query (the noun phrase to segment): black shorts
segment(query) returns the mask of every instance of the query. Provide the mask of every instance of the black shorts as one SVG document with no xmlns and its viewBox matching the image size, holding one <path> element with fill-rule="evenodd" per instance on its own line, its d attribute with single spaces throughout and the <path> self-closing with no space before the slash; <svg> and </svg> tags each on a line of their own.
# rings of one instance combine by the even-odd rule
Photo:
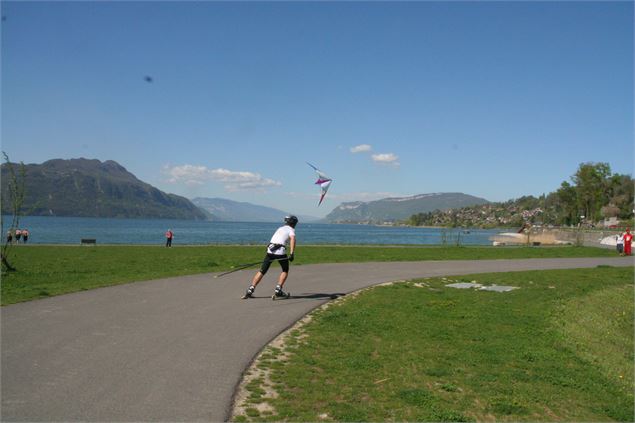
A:
<svg viewBox="0 0 635 423">
<path fill-rule="evenodd" d="M 286 254 L 282 255 L 271 254 L 267 253 L 265 257 L 261 266 L 260 271 L 263 275 L 267 273 L 272 262 L 278 259 L 278 261 L 281 267 L 283 272 L 289 272 L 289 261 Z"/>
</svg>

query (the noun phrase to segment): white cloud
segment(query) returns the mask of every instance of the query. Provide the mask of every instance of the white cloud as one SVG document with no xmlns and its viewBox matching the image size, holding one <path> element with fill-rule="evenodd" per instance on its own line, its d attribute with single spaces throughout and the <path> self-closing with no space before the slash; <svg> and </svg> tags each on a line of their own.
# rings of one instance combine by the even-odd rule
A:
<svg viewBox="0 0 635 423">
<path fill-rule="evenodd" d="M 398 161 L 397 162 L 398 158 L 399 157 L 392 153 L 386 153 L 382 154 L 374 154 L 371 156 L 373 161 L 374 161 L 381 164 L 387 164 L 391 165 L 398 166 L 400 165 Z"/>
<path fill-rule="evenodd" d="M 350 148 L 350 152 L 354 154 L 359 153 L 372 151 L 372 146 L 367 144 L 363 144 Z"/>
<path fill-rule="evenodd" d="M 279 182 L 268 178 L 263 178 L 260 174 L 244 171 L 233 171 L 221 168 L 214 169 L 210 169 L 204 166 L 186 164 L 179 166 L 164 166 L 163 171 L 168 177 L 168 182 L 173 183 L 182 183 L 189 186 L 202 185 L 207 182 L 222 182 L 227 191 L 252 190 L 261 190 L 268 187 L 274 187 L 283 185 Z"/>
</svg>

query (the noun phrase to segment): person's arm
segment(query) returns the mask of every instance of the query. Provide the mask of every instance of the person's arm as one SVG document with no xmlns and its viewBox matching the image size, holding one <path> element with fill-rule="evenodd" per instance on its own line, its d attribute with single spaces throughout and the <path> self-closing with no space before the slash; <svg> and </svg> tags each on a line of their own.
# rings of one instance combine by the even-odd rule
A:
<svg viewBox="0 0 635 423">
<path fill-rule="evenodd" d="M 295 236 L 292 236 L 291 235 L 289 244 L 290 248 L 290 252 L 289 257 L 290 261 L 293 261 L 294 257 L 294 253 L 296 244 L 296 240 Z"/>
</svg>

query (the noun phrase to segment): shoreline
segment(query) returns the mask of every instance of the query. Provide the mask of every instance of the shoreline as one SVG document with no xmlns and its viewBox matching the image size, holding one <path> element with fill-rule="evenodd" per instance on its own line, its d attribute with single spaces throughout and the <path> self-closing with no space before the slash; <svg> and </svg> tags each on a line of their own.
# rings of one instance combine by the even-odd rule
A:
<svg viewBox="0 0 635 423">
<path fill-rule="evenodd" d="M 505 247 L 510 248 L 527 247 L 526 243 L 520 243 L 501 246 L 496 246 L 491 243 L 487 244 L 462 244 L 458 246 L 452 243 L 442 244 L 302 244 L 298 246 L 299 248 L 306 247 L 322 247 L 353 248 L 498 248 Z M 118 244 L 108 243 L 84 245 L 77 243 L 72 244 L 58 243 L 30 243 L 26 245 L 22 244 L 12 246 L 17 248 L 44 247 L 79 247 L 84 248 L 107 247 L 140 247 L 169 248 L 162 244 L 136 244 L 124 243 Z M 171 248 L 194 248 L 217 247 L 241 247 L 266 248 L 266 244 L 173 244 Z M 549 248 L 561 248 L 571 246 L 570 244 L 543 244 L 538 247 Z M 529 246 L 534 248 L 538 246 Z"/>
</svg>

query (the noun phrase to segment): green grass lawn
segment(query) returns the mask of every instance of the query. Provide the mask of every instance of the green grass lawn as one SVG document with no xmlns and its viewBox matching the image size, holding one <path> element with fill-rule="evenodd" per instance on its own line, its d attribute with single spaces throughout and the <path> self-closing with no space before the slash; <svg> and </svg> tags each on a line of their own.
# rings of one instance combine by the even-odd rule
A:
<svg viewBox="0 0 635 423">
<path fill-rule="evenodd" d="M 484 285 L 509 285 L 521 288 L 504 293 L 448 288 L 446 278 L 432 278 L 372 288 L 355 297 L 348 296 L 313 314 L 312 320 L 299 329 L 292 330 L 284 347 L 266 349 L 255 367 L 269 372 L 268 383 L 261 377 L 250 383 L 246 414 L 233 417 L 238 421 L 623 421 L 634 422 L 633 349 L 633 268 L 598 267 L 594 269 L 584 269 L 483 274 L 448 279 L 455 281 L 475 281 Z M 266 384 L 273 386 L 278 396 L 267 395 Z"/>
<path fill-rule="evenodd" d="M 1 301 L 3 305 L 66 293 L 118 284 L 164 277 L 229 270 L 235 265 L 259 261 L 264 255 L 264 248 L 260 246 L 196 246 L 167 248 L 155 246 L 48 246 L 29 245 L 12 248 L 9 258 L 18 271 L 3 275 L 1 287 Z M 482 259 L 546 258 L 615 256 L 614 250 L 584 247 L 448 247 L 370 246 L 305 246 L 299 245 L 293 265 L 342 262 L 442 260 Z"/>
</svg>

